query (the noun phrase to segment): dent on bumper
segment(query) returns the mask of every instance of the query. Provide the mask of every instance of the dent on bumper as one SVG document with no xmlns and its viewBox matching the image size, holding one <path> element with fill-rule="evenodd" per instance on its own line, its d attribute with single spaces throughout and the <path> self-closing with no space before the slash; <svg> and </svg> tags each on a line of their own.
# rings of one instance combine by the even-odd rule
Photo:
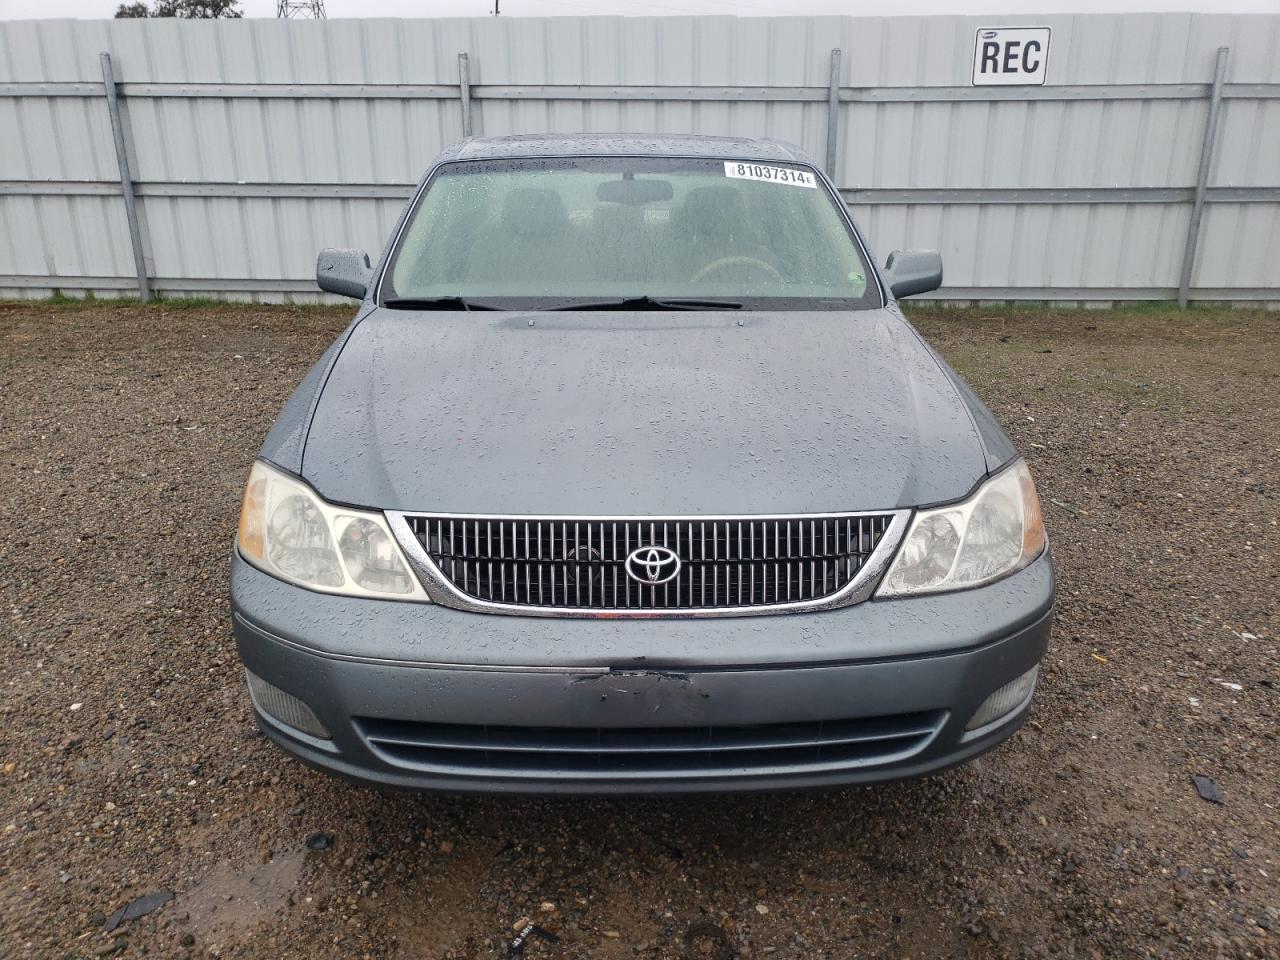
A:
<svg viewBox="0 0 1280 960">
<path fill-rule="evenodd" d="M 923 775 L 968 759 L 1008 737 L 1027 715 L 1025 703 L 992 727 L 966 734 L 963 726 L 987 695 L 1040 661 L 1048 641 L 1053 593 L 1052 569 L 1047 556 L 1007 581 L 964 593 L 863 604 L 832 612 L 734 620 L 564 621 L 470 614 L 427 605 L 390 603 L 319 595 L 268 578 L 236 557 L 233 561 L 234 632 L 247 669 L 306 701 L 333 735 L 329 742 L 300 735 L 258 712 L 259 722 L 273 740 L 305 761 L 343 776 L 393 787 L 494 792 L 656 792 L 790 789 Z M 606 737 L 655 730 L 680 740 L 687 731 L 761 729 L 772 724 L 801 737 L 807 723 L 829 736 L 839 723 L 855 737 L 898 737 L 882 752 L 817 753 L 803 764 L 763 751 L 740 765 L 725 760 L 704 769 L 591 771 L 589 764 L 556 769 L 554 758 L 535 768 L 507 769 L 507 754 L 484 760 L 474 752 L 460 765 L 429 749 L 437 732 L 515 730 L 523 739 L 539 731 L 601 731 Z"/>
</svg>

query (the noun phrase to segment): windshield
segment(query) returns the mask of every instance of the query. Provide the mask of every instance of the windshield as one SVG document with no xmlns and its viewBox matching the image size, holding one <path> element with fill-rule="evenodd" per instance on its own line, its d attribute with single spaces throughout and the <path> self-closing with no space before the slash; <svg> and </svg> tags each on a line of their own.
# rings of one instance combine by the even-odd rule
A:
<svg viewBox="0 0 1280 960">
<path fill-rule="evenodd" d="M 532 309 L 570 306 L 573 302 L 604 307 L 611 301 L 682 300 L 763 309 L 863 309 L 881 306 L 878 289 L 836 199 L 805 165 L 659 157 L 591 157 L 453 162 L 438 168 L 415 207 L 389 261 L 381 292 L 383 301 L 474 301 L 501 307 Z"/>
</svg>

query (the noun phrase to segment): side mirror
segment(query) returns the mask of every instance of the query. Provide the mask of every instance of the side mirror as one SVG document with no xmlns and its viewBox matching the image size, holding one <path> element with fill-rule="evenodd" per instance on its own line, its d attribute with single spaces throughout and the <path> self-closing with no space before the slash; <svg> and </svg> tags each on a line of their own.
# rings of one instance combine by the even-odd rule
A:
<svg viewBox="0 0 1280 960">
<path fill-rule="evenodd" d="M 885 264 L 885 278 L 894 297 L 898 299 L 935 290 L 941 286 L 943 277 L 943 267 L 940 255 L 936 250 L 898 250 L 889 254 Z"/>
<path fill-rule="evenodd" d="M 317 259 L 316 272 L 316 282 L 321 290 L 360 300 L 366 296 L 373 272 L 368 254 L 361 250 L 338 248 L 326 248 L 321 251 Z"/>
</svg>

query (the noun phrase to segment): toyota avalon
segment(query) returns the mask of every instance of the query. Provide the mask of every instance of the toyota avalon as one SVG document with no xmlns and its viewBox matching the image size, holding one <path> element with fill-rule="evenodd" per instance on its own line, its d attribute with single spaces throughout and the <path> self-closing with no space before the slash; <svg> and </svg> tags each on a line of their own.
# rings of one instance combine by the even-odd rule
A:
<svg viewBox="0 0 1280 960">
<path fill-rule="evenodd" d="M 258 724 L 282 748 L 321 769 L 377 785 L 458 791 L 595 793 L 757 790 L 843 785 L 926 774 L 972 758 L 1005 739 L 1026 719 L 1049 634 L 1055 582 L 1032 476 L 991 413 L 902 316 L 897 299 L 940 287 L 942 263 L 934 251 L 895 251 L 879 269 L 830 179 L 795 148 L 765 139 L 615 136 L 470 138 L 439 155 L 420 182 L 376 266 L 359 250 L 327 249 L 318 258 L 318 287 L 360 301 L 354 319 L 296 388 L 250 470 L 231 566 L 233 627 Z"/>
</svg>

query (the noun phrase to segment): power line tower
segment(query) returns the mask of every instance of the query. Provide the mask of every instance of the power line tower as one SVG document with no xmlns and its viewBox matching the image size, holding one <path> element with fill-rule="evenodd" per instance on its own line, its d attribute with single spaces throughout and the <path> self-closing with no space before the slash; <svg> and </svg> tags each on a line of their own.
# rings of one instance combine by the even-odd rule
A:
<svg viewBox="0 0 1280 960">
<path fill-rule="evenodd" d="M 324 0 L 277 0 L 277 18 L 301 18 L 326 19 Z"/>
</svg>

